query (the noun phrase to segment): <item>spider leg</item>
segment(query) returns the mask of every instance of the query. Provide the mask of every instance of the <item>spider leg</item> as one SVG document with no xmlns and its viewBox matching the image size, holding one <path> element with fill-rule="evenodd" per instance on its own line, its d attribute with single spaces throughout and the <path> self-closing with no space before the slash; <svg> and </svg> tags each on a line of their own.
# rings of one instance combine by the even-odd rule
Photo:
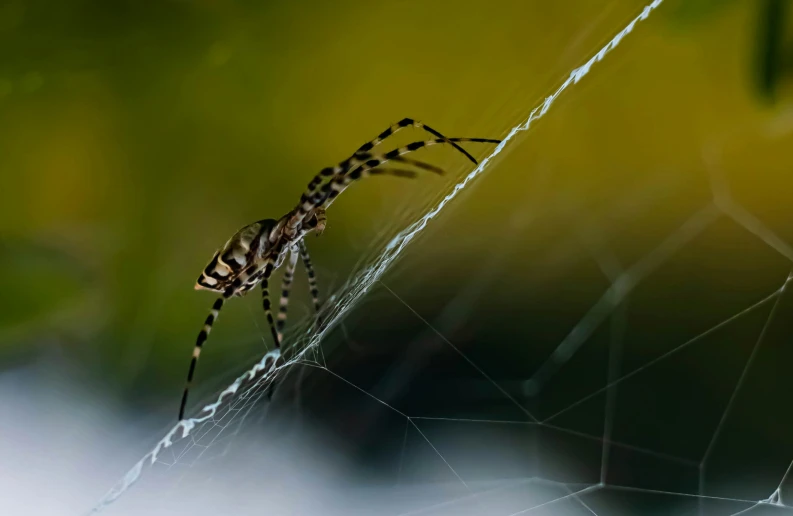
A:
<svg viewBox="0 0 793 516">
<path fill-rule="evenodd" d="M 296 250 L 291 250 L 282 281 L 282 291 L 281 295 L 278 315 L 277 316 L 276 329 L 279 343 L 283 338 L 283 334 L 286 322 L 290 291 L 294 276 L 294 273 L 299 255 Z"/>
<path fill-rule="evenodd" d="M 446 138 L 442 139 L 434 139 L 422 141 L 417 141 L 380 155 L 364 153 L 359 153 L 354 156 L 361 158 L 356 165 L 349 167 L 348 171 L 343 172 L 334 176 L 334 179 L 341 175 L 347 175 L 352 171 L 363 166 L 373 159 L 380 159 L 383 163 L 387 161 L 395 161 L 407 163 L 431 171 L 442 174 L 443 170 L 439 167 L 405 157 L 403 155 L 409 153 L 414 152 L 422 148 L 440 144 L 459 142 L 492 143 L 500 143 L 500 140 L 479 138 Z"/>
<path fill-rule="evenodd" d="M 297 257 L 296 252 L 291 252 L 290 259 L 287 263 L 287 269 L 282 284 L 284 291 L 281 301 L 277 325 L 273 319 L 268 285 L 272 273 L 275 269 L 276 263 L 275 261 L 280 253 L 280 247 L 268 259 L 265 266 L 256 274 L 261 276 L 260 284 L 262 293 L 262 302 L 268 323 L 272 333 L 276 348 L 280 350 L 280 346 L 283 336 L 283 328 L 286 317 L 286 310 L 285 299 L 288 304 L 288 287 L 291 283 Z M 278 380 L 274 378 L 269 385 L 267 395 L 268 401 L 272 399 L 273 393 Z M 255 274 L 252 278 L 256 278 Z M 273 367 L 277 364 L 273 363 Z"/>
<path fill-rule="evenodd" d="M 310 197 L 316 190 L 322 182 L 324 178 L 335 176 L 337 174 L 346 172 L 350 168 L 351 164 L 355 159 L 355 155 L 362 153 L 367 153 L 373 148 L 384 140 L 397 132 L 401 129 L 409 126 L 423 129 L 434 136 L 448 142 L 457 150 L 463 154 L 476 165 L 477 161 L 467 151 L 457 144 L 454 139 L 449 139 L 437 131 L 422 123 L 410 118 L 404 118 L 384 131 L 374 139 L 362 145 L 352 156 L 335 167 L 328 167 L 324 169 L 309 182 L 306 197 Z"/>
<path fill-rule="evenodd" d="M 422 123 L 409 118 L 405 118 L 393 125 L 382 133 L 375 139 L 361 146 L 355 153 L 367 152 L 387 138 L 403 128 L 409 126 L 423 129 L 434 136 L 449 142 L 457 150 L 463 154 L 471 161 L 475 164 L 478 164 L 475 158 L 468 153 L 465 149 L 456 144 L 454 139 L 447 138 L 437 131 Z"/>
<path fill-rule="evenodd" d="M 287 312 L 289 300 L 289 296 L 296 266 L 298 256 L 298 252 L 290 249 L 290 255 L 282 282 L 282 295 L 280 299 L 279 311 L 275 325 L 273 323 L 270 308 L 269 294 L 267 290 L 267 276 L 270 276 L 265 271 L 265 278 L 262 282 L 263 305 L 267 316 L 268 322 L 276 340 L 276 347 L 280 348 L 280 344 L 283 338 L 283 333 L 287 317 Z M 268 402 L 272 400 L 273 394 L 278 385 L 278 378 L 273 378 L 268 387 L 267 392 L 267 396 Z"/>
<path fill-rule="evenodd" d="M 192 382 L 196 367 L 203 345 L 206 341 L 213 325 L 225 301 L 229 297 L 224 293 L 223 297 L 218 298 L 213 305 L 209 315 L 205 321 L 203 328 L 198 335 L 196 343 L 194 348 L 185 386 L 179 410 L 179 421 L 183 419 L 190 386 Z"/>
<path fill-rule="evenodd" d="M 400 155 L 391 157 L 390 160 L 414 166 L 420 169 L 432 172 L 440 175 L 444 175 L 444 170 L 440 167 L 418 160 L 411 159 Z M 366 153 L 356 154 L 357 158 L 354 165 L 349 168 L 353 169 L 358 167 L 374 157 L 382 157 L 385 155 L 375 155 Z"/>
<path fill-rule="evenodd" d="M 313 195 L 317 193 L 318 188 L 322 178 L 327 177 L 333 178 L 339 175 L 343 175 L 351 169 L 359 166 L 378 155 L 357 151 L 354 155 L 335 167 L 328 167 L 321 172 L 309 185 L 309 189 L 301 196 L 301 203 L 311 199 Z M 444 173 L 443 169 L 425 162 L 399 156 L 391 156 L 391 160 L 400 162 L 414 166 L 418 168 L 436 173 L 440 175 Z M 444 144 L 447 141 L 443 140 Z"/>
<path fill-rule="evenodd" d="M 271 303 L 269 296 L 269 291 L 268 287 L 269 281 L 269 277 L 264 277 L 261 281 L 262 300 L 262 304 L 274 341 L 276 348 L 280 348 L 281 336 L 276 329 L 275 321 L 272 314 Z M 269 266 L 271 272 L 273 266 Z M 269 274 L 265 275 L 269 276 Z"/>
<path fill-rule="evenodd" d="M 301 258 L 307 273 L 309 286 L 316 315 L 315 328 L 319 329 L 322 325 L 322 320 L 319 314 L 321 307 L 319 297 L 319 292 L 317 286 L 316 276 L 310 258 L 307 247 L 304 240 L 300 240 L 298 244 Z"/>
<path fill-rule="evenodd" d="M 407 164 L 442 175 L 444 170 L 439 167 L 417 160 L 406 158 L 400 155 L 408 152 L 412 152 L 422 147 L 447 142 L 443 140 L 431 140 L 427 142 L 416 142 L 423 144 L 419 146 L 411 144 L 415 149 L 400 148 L 385 155 L 374 155 L 365 153 L 355 154 L 355 161 L 350 162 L 352 167 L 356 170 L 375 159 L 380 160 L 381 164 L 391 160 Z M 326 193 L 336 179 L 347 176 L 341 173 L 336 175 L 322 187 L 322 191 L 315 191 L 313 195 L 303 194 L 299 205 L 294 211 L 286 224 L 290 227 L 297 227 L 305 218 L 311 210 L 319 208 L 327 197 Z M 385 175 L 391 175 L 403 177 L 414 177 L 414 173 L 409 170 L 390 168 L 381 173 Z M 318 224 L 318 235 L 324 230 L 324 225 Z M 466 139 L 456 138 L 460 141 L 479 141 L 479 139 Z M 379 174 L 379 172 L 370 172 L 370 174 Z"/>
<path fill-rule="evenodd" d="M 500 143 L 500 140 L 477 138 L 453 138 L 449 139 L 438 139 L 414 142 L 405 146 L 395 149 L 385 154 L 377 156 L 372 156 L 366 161 L 345 174 L 338 174 L 322 186 L 321 190 L 312 197 L 308 202 L 304 202 L 301 208 L 309 207 L 309 209 L 319 206 L 327 209 L 336 197 L 352 182 L 376 173 L 373 169 L 386 162 L 404 160 L 403 155 L 429 146 L 446 143 L 447 141 L 460 142 L 495 143 Z"/>
<path fill-rule="evenodd" d="M 190 387 L 192 383 L 197 364 L 202 348 L 208 337 L 213 325 L 217 318 L 226 300 L 235 295 L 241 295 L 250 289 L 262 274 L 266 280 L 272 272 L 274 258 L 270 256 L 263 264 L 253 264 L 241 272 L 228 289 L 223 292 L 222 296 L 215 301 L 201 331 L 199 332 L 193 352 L 179 411 L 179 421 L 183 420 Z M 278 347 L 278 341 L 275 346 Z"/>
<path fill-rule="evenodd" d="M 377 167 L 368 172 L 369 175 L 388 175 L 396 177 L 407 178 L 411 179 L 416 178 L 418 174 L 415 170 L 393 167 Z M 443 169 L 428 164 L 420 161 L 407 159 L 398 156 L 389 160 L 384 160 L 383 163 L 387 161 L 395 161 L 402 162 L 416 166 L 422 169 L 431 171 L 440 175 L 444 174 Z M 367 159 L 357 164 L 354 170 L 356 170 L 372 159 L 380 159 L 384 156 L 379 156 L 365 155 Z M 321 212 L 324 217 L 324 209 L 320 208 L 316 208 L 315 213 Z M 316 226 L 321 226 L 323 221 L 320 221 L 312 225 L 312 229 Z"/>
<path fill-rule="evenodd" d="M 416 171 L 391 167 L 381 167 L 379 168 L 373 169 L 370 171 L 370 175 L 389 175 L 397 177 L 406 178 L 412 179 L 417 177 Z"/>
</svg>

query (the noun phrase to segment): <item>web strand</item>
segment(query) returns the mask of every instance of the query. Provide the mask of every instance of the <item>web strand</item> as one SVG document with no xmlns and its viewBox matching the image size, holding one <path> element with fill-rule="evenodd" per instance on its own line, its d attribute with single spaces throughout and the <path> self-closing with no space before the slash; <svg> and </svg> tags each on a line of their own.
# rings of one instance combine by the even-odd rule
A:
<svg viewBox="0 0 793 516">
<path fill-rule="evenodd" d="M 453 344 L 449 340 L 414 309 L 409 305 L 389 287 L 385 283 L 380 282 L 381 285 L 434 333 L 469 364 L 492 385 L 521 411 L 527 415 L 533 421 L 537 421 L 533 414 L 516 400 L 495 381 L 488 375 L 475 363 Z"/>
<path fill-rule="evenodd" d="M 488 170 L 499 155 L 512 144 L 518 134 L 528 131 L 535 122 L 547 114 L 555 102 L 564 92 L 587 76 L 595 64 L 601 61 L 631 33 L 639 22 L 646 20 L 654 10 L 662 4 L 664 0 L 654 0 L 632 20 L 591 58 L 581 66 L 573 70 L 557 90 L 532 111 L 524 122 L 512 128 L 499 145 L 485 158 L 432 209 L 390 241 L 374 264 L 366 268 L 350 282 L 344 295 L 335 300 L 333 312 L 325 316 L 326 324 L 324 328 L 312 334 L 306 346 L 279 366 L 266 370 L 267 359 L 273 359 L 273 352 L 268 353 L 250 369 L 241 375 L 230 385 L 219 393 L 215 402 L 205 405 L 198 416 L 181 421 L 167 432 L 151 451 L 144 455 L 100 501 L 90 512 L 95 513 L 112 503 L 138 481 L 146 464 L 154 464 L 162 453 L 171 447 L 180 434 L 182 439 L 187 438 L 196 427 L 213 419 L 222 405 L 235 396 L 242 386 L 258 378 L 257 382 L 265 382 L 285 368 L 297 362 L 317 347 L 328 330 L 335 327 L 368 290 L 375 284 L 415 238 L 463 191 L 478 177 Z"/>
</svg>

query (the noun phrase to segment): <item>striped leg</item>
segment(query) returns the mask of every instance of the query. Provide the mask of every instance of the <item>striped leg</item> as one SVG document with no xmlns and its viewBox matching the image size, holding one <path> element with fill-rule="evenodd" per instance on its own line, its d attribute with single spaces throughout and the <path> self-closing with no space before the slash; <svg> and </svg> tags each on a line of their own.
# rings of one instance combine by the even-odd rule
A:
<svg viewBox="0 0 793 516">
<path fill-rule="evenodd" d="M 277 332 L 275 322 L 272 314 L 271 303 L 269 296 L 269 291 L 268 286 L 269 282 L 269 278 L 273 270 L 273 265 L 271 261 L 265 268 L 265 272 L 261 281 L 262 301 L 263 308 L 267 319 L 268 324 L 269 324 L 276 348 L 280 348 L 281 339 L 281 335 Z"/>
<path fill-rule="evenodd" d="M 317 317 L 315 322 L 315 326 L 318 330 L 322 325 L 322 321 L 319 315 L 320 309 L 321 308 L 316 278 L 308 251 L 304 241 L 300 239 L 299 248 L 301 257 L 308 276 L 308 281 L 314 307 Z"/>
<path fill-rule="evenodd" d="M 358 166 L 377 155 L 369 152 L 357 151 L 352 156 L 334 167 L 326 167 L 309 183 L 307 191 L 303 194 L 302 199 L 310 198 L 317 190 L 323 179 L 331 178 L 337 175 L 346 173 L 351 169 Z M 404 158 L 398 158 L 394 157 L 392 159 L 409 164 L 423 169 L 432 171 L 439 174 L 443 174 L 443 170 L 438 167 L 426 163 L 421 161 Z M 442 141 L 446 143 L 447 139 Z"/>
<path fill-rule="evenodd" d="M 384 131 L 374 139 L 362 145 L 352 156 L 335 167 L 328 167 L 324 169 L 309 182 L 306 196 L 309 197 L 314 193 L 324 179 L 349 170 L 351 164 L 355 159 L 355 154 L 367 153 L 373 148 L 384 140 L 397 132 L 402 128 L 410 126 L 423 129 L 434 136 L 450 143 L 457 150 L 462 153 L 475 164 L 478 162 L 466 151 L 452 140 L 447 138 L 437 131 L 421 123 L 410 118 L 404 118 Z"/>
<path fill-rule="evenodd" d="M 417 141 L 393 150 L 381 155 L 368 155 L 360 154 L 361 157 L 366 157 L 366 159 L 361 161 L 356 167 L 349 167 L 352 171 L 363 166 L 373 159 L 380 159 L 383 163 L 387 161 L 400 161 L 416 165 L 417 163 L 427 165 L 417 161 L 402 157 L 405 154 L 416 151 L 422 148 L 440 144 L 460 142 L 489 143 L 500 143 L 500 140 L 477 138 L 444 138 L 442 139 L 434 139 L 422 141 Z M 437 167 L 432 167 L 441 174 L 442 170 Z M 334 178 L 340 175 L 348 175 L 348 173 L 337 174 Z"/>
<path fill-rule="evenodd" d="M 271 322 L 271 329 L 275 329 L 279 349 L 280 343 L 283 339 L 283 334 L 287 317 L 287 313 L 290 291 L 298 256 L 298 252 L 290 250 L 289 260 L 286 265 L 286 269 L 282 281 L 282 292 L 280 300 L 279 312 L 277 316 L 277 321 L 274 327 Z M 278 378 L 273 378 L 267 389 L 267 397 L 268 401 L 272 401 L 273 394 L 278 384 Z M 262 286 L 263 289 L 262 294 L 267 299 L 266 287 L 263 281 Z M 265 308 L 268 318 L 268 322 L 272 321 L 268 308 Z M 275 367 L 276 363 L 272 363 L 272 367 Z M 269 306 L 269 300 L 265 303 Z"/>
<path fill-rule="evenodd" d="M 259 265 L 252 265 L 240 272 L 238 276 L 232 283 L 230 287 L 224 291 L 223 295 L 215 301 L 202 329 L 199 333 L 197 339 L 194 349 L 182 398 L 179 411 L 179 421 L 183 420 L 190 387 L 192 383 L 197 363 L 201 353 L 202 348 L 208 337 L 213 325 L 217 318 L 220 311 L 226 300 L 235 295 L 241 295 L 244 291 L 244 287 L 248 284 L 251 278 L 256 278 L 261 272 Z"/>
<path fill-rule="evenodd" d="M 422 123 L 409 118 L 405 118 L 393 125 L 382 133 L 375 139 L 361 146 L 355 153 L 367 152 L 380 143 L 388 137 L 394 134 L 402 128 L 409 126 L 423 129 L 434 136 L 449 142 L 457 150 L 463 154 L 471 161 L 477 165 L 477 160 L 461 147 L 455 143 L 453 139 L 447 138 L 437 131 L 427 126 Z"/>
<path fill-rule="evenodd" d="M 220 311 L 226 299 L 231 296 L 231 291 L 228 291 L 229 295 L 224 294 L 224 296 L 217 299 L 213 305 L 209 315 L 206 320 L 203 327 L 198 336 L 193 352 L 179 411 L 179 421 L 183 419 L 189 391 L 192 382 L 196 367 L 202 348 L 208 337 L 213 324 L 217 318 Z"/>
<path fill-rule="evenodd" d="M 390 161 L 395 161 L 407 164 L 442 175 L 443 169 L 421 161 L 406 158 L 394 152 L 390 152 L 388 157 L 385 155 L 375 155 L 364 153 L 354 155 L 355 160 L 350 162 L 354 168 L 358 168 L 374 160 L 379 160 L 380 164 Z M 287 226 L 294 228 L 298 226 L 305 218 L 311 210 L 320 206 L 321 202 L 317 203 L 316 199 L 323 196 L 323 194 L 334 180 L 339 177 L 345 177 L 345 174 L 338 174 L 322 187 L 322 191 L 316 191 L 312 194 L 306 193 L 302 195 L 300 203 L 294 211 L 287 222 Z M 384 175 L 392 175 L 406 177 L 410 177 L 413 172 L 402 169 L 395 169 L 391 168 L 383 172 Z M 402 153 L 412 152 L 412 150 L 408 150 Z"/>
<path fill-rule="evenodd" d="M 279 338 L 279 343 L 283 338 L 283 334 L 286 322 L 290 291 L 294 276 L 294 273 L 298 257 L 298 251 L 290 251 L 290 256 L 288 261 L 286 267 L 282 282 L 282 291 L 280 301 L 279 312 L 277 316 L 276 330 Z"/>
<path fill-rule="evenodd" d="M 403 159 L 400 155 L 416 151 L 424 147 L 446 143 L 447 140 L 435 139 L 436 140 L 418 141 L 391 151 L 381 156 L 373 156 L 363 164 L 359 165 L 346 174 L 338 174 L 322 187 L 308 202 L 313 203 L 309 209 L 319 207 L 328 208 L 335 198 L 352 182 L 376 173 L 373 169 L 386 162 Z M 457 142 L 500 143 L 500 140 L 476 138 L 453 138 L 448 141 Z M 305 202 L 302 207 L 310 206 Z"/>
<path fill-rule="evenodd" d="M 397 177 L 408 178 L 417 178 L 417 174 L 414 170 L 401 169 L 390 167 L 381 167 L 371 171 L 371 175 L 389 175 Z"/>
</svg>

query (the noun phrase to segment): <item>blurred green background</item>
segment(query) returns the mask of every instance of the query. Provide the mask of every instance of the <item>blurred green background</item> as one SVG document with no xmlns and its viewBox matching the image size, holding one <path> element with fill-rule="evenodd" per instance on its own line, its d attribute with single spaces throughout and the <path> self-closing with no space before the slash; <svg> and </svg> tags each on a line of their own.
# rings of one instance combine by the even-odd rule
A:
<svg viewBox="0 0 793 516">
<path fill-rule="evenodd" d="M 213 251 L 241 226 L 262 218 L 277 218 L 294 206 L 310 178 L 404 116 L 417 118 L 449 136 L 500 138 L 641 10 L 643 0 L 395 2 L 267 2 L 219 0 L 132 2 L 11 0 L 0 4 L 0 262 L 3 275 L 0 321 L 0 367 L 12 368 L 55 354 L 61 367 L 132 411 L 161 413 L 165 422 L 175 411 L 194 338 L 213 298 L 191 288 Z M 793 242 L 793 76 L 788 71 L 793 52 L 790 8 L 776 30 L 766 22 L 775 2 L 744 0 L 669 0 L 573 89 L 417 240 L 388 278 L 409 304 L 431 321 L 469 286 L 473 289 L 446 317 L 480 324 L 458 336 L 472 354 L 485 342 L 482 359 L 495 377 L 519 383 L 529 377 L 609 285 L 608 262 L 623 271 L 647 255 L 697 211 L 711 204 L 713 181 L 728 184 L 733 200 L 789 245 Z M 783 284 L 790 259 L 723 215 L 647 283 L 629 320 L 648 335 L 630 340 L 625 362 L 639 364 L 754 303 Z M 352 188 L 333 204 L 324 236 L 308 241 L 324 294 L 336 288 L 471 168 L 450 149 L 434 148 L 416 156 L 445 167 L 449 174 L 412 181 L 375 177 Z M 216 388 L 209 379 L 239 371 L 262 353 L 268 336 L 257 296 L 229 305 L 219 320 L 197 374 L 205 396 Z M 352 317 L 349 339 L 392 352 L 404 342 L 399 331 L 417 322 L 410 312 L 386 309 Z M 685 371 L 702 384 L 720 365 L 708 360 L 681 364 L 666 379 Z M 310 313 L 304 278 L 299 272 L 292 313 L 298 318 Z M 728 399 L 737 376 L 712 390 L 718 400 Z M 425 138 L 420 131 L 396 137 L 392 145 Z M 476 157 L 485 157 L 493 146 L 467 145 Z M 352 370 L 372 363 L 366 355 L 344 366 Z M 489 273 L 485 263 L 499 252 L 506 255 Z M 525 360 L 523 368 L 503 365 L 514 356 Z M 746 361 L 742 351 L 734 361 L 737 372 Z M 598 362 L 599 385 L 608 367 Z M 389 295 L 376 290 L 371 303 Z M 564 384 L 575 391 L 575 377 Z"/>
</svg>

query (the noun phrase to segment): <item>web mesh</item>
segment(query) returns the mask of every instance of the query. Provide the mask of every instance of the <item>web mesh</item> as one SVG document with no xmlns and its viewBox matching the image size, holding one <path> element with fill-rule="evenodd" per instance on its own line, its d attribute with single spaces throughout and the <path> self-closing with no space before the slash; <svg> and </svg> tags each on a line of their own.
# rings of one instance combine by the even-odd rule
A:
<svg viewBox="0 0 793 516">
<path fill-rule="evenodd" d="M 480 353 L 450 336 L 468 334 L 465 342 L 477 340 L 479 329 L 469 327 L 470 320 L 484 317 L 478 301 L 487 297 L 493 279 L 511 263 L 509 242 L 493 247 L 476 275 L 430 316 L 409 295 L 419 289 L 393 267 L 409 244 L 421 236 L 455 199 L 500 159 L 536 121 L 550 113 L 558 98 L 581 80 L 663 2 L 655 0 L 516 126 L 486 158 L 415 221 L 376 251 L 362 256 L 358 272 L 332 294 L 323 315 L 328 324 L 321 332 L 314 332 L 307 317 L 288 330 L 283 363 L 271 371 L 264 367 L 278 352 L 270 352 L 205 405 L 197 415 L 176 425 L 143 456 L 92 510 L 150 510 L 154 499 L 163 513 L 187 506 L 220 513 L 271 510 L 275 513 L 502 514 L 575 514 L 652 513 L 662 506 L 664 514 L 757 514 L 790 509 L 786 495 L 793 452 L 781 453 L 774 466 L 753 471 L 750 460 L 735 460 L 728 450 L 741 433 L 735 423 L 738 406 L 747 402 L 747 383 L 764 347 L 785 337 L 782 313 L 789 311 L 793 248 L 735 201 L 723 174 L 719 146 L 706 152 L 710 199 L 695 206 L 669 233 L 642 236 L 652 243 L 632 260 L 613 251 L 602 228 L 612 226 L 608 221 L 636 217 L 674 188 L 666 177 L 656 178 L 619 199 L 601 221 L 575 217 L 579 223 L 547 259 L 556 263 L 570 255 L 570 246 L 585 249 L 597 271 L 593 298 L 536 364 L 530 377 L 517 373 L 496 378 L 489 373 L 500 355 L 498 342 Z M 689 326 L 656 337 L 640 334 L 642 298 L 663 292 L 663 271 L 690 245 L 701 241 L 726 222 L 745 231 L 747 238 L 776 254 L 762 287 L 747 293 L 749 301 L 739 306 L 715 303 L 710 322 L 691 335 Z M 326 434 L 302 441 L 297 463 L 285 437 L 298 428 L 302 410 L 290 410 L 291 418 L 270 414 L 276 404 L 267 402 L 274 380 L 291 402 L 334 417 L 359 413 L 360 428 L 340 429 L 347 437 L 378 434 L 378 442 L 361 444 L 394 474 L 387 486 L 365 489 L 330 481 L 316 470 L 345 471 L 344 459 L 328 451 L 339 440 Z M 421 350 L 387 365 L 359 343 L 352 322 L 374 311 L 383 320 L 395 309 L 410 314 L 418 328 L 393 328 Z M 407 376 L 418 391 L 428 382 L 414 373 L 404 374 L 409 364 L 433 362 L 452 380 L 448 392 L 435 387 L 419 400 L 401 400 L 394 396 Z M 670 376 L 669 364 L 701 360 L 723 369 L 728 397 L 716 399 L 717 387 Z M 540 216 L 519 206 L 506 213 L 509 230 L 520 235 Z M 744 343 L 739 361 L 720 363 L 720 348 L 728 337 Z M 220 479 L 224 482 L 224 499 L 202 506 L 201 491 Z M 638 361 L 630 362 L 624 348 L 637 339 L 648 345 Z M 267 476 L 295 479 L 293 488 L 268 489 Z M 736 479 L 745 489 L 712 488 L 720 477 Z M 366 353 L 365 369 L 338 360 Z M 334 394 L 341 389 L 352 391 L 357 403 L 352 407 Z M 586 281 L 570 278 L 575 288 L 590 288 Z M 741 407 L 738 422 L 748 424 L 749 413 Z M 691 421 L 708 421 L 694 429 Z M 145 499 L 131 491 L 146 490 Z M 688 438 L 670 438 L 677 431 Z M 729 470 L 738 461 L 742 471 Z M 532 342 L 528 334 L 514 336 Z M 300 394 L 311 387 L 312 397 Z"/>
</svg>

